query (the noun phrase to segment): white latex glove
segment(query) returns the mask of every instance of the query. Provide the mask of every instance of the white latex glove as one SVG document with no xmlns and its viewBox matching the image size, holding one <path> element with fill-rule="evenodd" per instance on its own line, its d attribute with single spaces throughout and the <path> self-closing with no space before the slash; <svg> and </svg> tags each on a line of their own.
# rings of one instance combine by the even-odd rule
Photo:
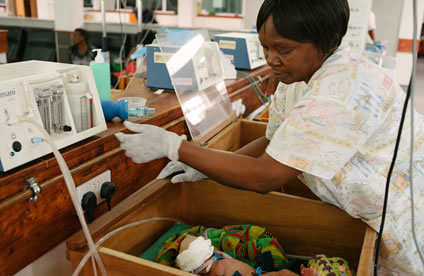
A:
<svg viewBox="0 0 424 276">
<path fill-rule="evenodd" d="M 170 161 L 162 170 L 158 176 L 157 179 L 163 179 L 172 174 L 178 172 L 184 171 L 184 173 L 179 174 L 171 178 L 171 182 L 174 183 L 178 183 L 182 182 L 191 181 L 191 182 L 196 181 L 207 178 L 207 176 L 198 171 L 183 163 L 178 161 Z"/>
<path fill-rule="evenodd" d="M 239 99 L 233 102 L 232 103 L 232 110 L 235 112 L 236 116 L 237 117 L 238 117 L 244 114 L 245 110 L 246 110 L 246 106 L 243 104 L 241 99 Z"/>
<path fill-rule="evenodd" d="M 172 132 L 167 131 L 164 129 L 156 126 L 145 124 L 137 124 L 126 121 L 123 123 L 127 128 L 136 134 L 132 134 L 116 133 L 115 136 L 121 143 L 121 148 L 125 150 L 126 155 L 131 158 L 136 163 L 143 163 L 164 157 L 168 157 L 170 160 L 177 161 L 178 159 L 178 151 L 182 141 L 187 139 L 185 135 L 180 136 Z"/>
</svg>

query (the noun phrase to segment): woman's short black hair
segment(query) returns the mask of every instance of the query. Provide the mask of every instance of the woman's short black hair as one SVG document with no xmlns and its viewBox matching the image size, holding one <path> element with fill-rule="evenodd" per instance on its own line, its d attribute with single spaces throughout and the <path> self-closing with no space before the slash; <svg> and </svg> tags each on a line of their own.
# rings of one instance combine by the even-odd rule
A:
<svg viewBox="0 0 424 276">
<path fill-rule="evenodd" d="M 81 28 L 78 28 L 73 31 L 78 32 L 79 32 L 79 34 L 85 38 L 86 41 L 88 38 L 88 32 L 85 30 Z"/>
<path fill-rule="evenodd" d="M 276 30 L 282 37 L 299 42 L 312 42 L 323 54 L 327 54 L 336 49 L 341 43 L 343 37 L 346 33 L 349 19 L 350 11 L 347 0 L 265 0 L 260 9 L 257 18 L 257 30 L 259 31 L 264 24 L 268 17 L 272 15 L 273 23 Z"/>
</svg>

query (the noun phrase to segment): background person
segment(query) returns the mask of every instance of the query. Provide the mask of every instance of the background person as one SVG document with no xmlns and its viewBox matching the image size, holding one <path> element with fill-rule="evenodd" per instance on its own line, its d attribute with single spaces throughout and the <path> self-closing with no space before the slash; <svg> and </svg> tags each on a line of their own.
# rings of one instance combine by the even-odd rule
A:
<svg viewBox="0 0 424 276">
<path fill-rule="evenodd" d="M 91 61 L 95 59 L 95 54 L 92 50 L 96 48 L 88 42 L 88 32 L 85 30 L 80 28 L 76 28 L 72 35 L 72 40 L 73 44 L 68 50 L 69 62 L 73 64 L 84 65 L 89 65 Z"/>
<path fill-rule="evenodd" d="M 376 21 L 374 12 L 370 11 L 369 17 L 368 20 L 368 31 L 367 42 L 373 44 L 376 39 L 375 37 Z"/>
</svg>

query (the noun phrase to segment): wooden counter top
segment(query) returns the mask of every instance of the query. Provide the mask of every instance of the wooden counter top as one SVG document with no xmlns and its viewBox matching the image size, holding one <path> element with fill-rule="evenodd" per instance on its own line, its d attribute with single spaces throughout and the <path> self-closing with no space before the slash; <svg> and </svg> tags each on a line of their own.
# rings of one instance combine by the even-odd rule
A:
<svg viewBox="0 0 424 276">
<path fill-rule="evenodd" d="M 6 30 L 0 30 L 0 53 L 7 53 L 8 49 L 7 34 L 8 31 Z"/>
<path fill-rule="evenodd" d="M 0 172 L 0 249 L 0 275 L 9 275 L 18 271 L 45 253 L 59 244 L 81 228 L 59 168 L 54 157 L 50 154 L 7 172 Z M 112 199 L 112 207 L 155 178 L 166 163 L 165 159 L 157 160 L 144 164 L 135 164 L 126 157 L 113 134 L 120 131 L 127 131 L 121 122 L 107 122 L 108 129 L 100 134 L 60 150 L 73 174 L 74 181 L 77 186 L 106 170 L 111 170 L 112 180 L 116 186 L 116 192 Z M 160 95 L 154 94 L 152 90 L 146 88 L 142 79 L 134 79 L 128 90 L 121 92 L 112 92 L 112 100 L 133 96 L 147 98 L 147 106 L 156 108 L 156 116 L 135 121 L 160 126 L 180 134 L 187 133 L 182 112 L 174 92 L 166 91 Z M 239 77 L 239 79 L 226 82 L 231 101 L 241 98 L 246 106 L 246 116 L 261 105 L 261 103 L 247 80 Z M 270 94 L 274 92 L 276 86 L 270 68 L 266 66 L 249 72 L 256 80 L 260 76 L 262 80 L 261 89 L 266 93 Z M 27 200 L 31 195 L 30 191 L 25 189 L 29 177 L 35 177 L 43 190 L 36 203 L 32 203 Z M 97 207 L 95 213 L 96 217 L 107 211 L 106 203 L 102 202 Z"/>
</svg>

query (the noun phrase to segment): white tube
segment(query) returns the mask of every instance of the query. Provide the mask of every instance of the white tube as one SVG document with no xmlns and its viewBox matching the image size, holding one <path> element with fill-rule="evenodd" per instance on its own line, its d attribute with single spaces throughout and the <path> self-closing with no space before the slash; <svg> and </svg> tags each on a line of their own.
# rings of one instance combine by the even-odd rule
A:
<svg viewBox="0 0 424 276">
<path fill-rule="evenodd" d="M 105 4 L 104 0 L 101 0 L 101 7 L 102 23 L 102 37 L 106 37 L 106 17 Z M 103 51 L 105 51 L 108 49 L 103 49 Z"/>
<path fill-rule="evenodd" d="M 123 230 L 142 224 L 153 221 L 167 221 L 180 222 L 180 220 L 168 217 L 152 217 L 154 218 L 150 218 L 141 220 L 124 225 L 110 232 L 100 239 L 99 239 L 95 245 L 96 250 L 98 248 L 97 247 L 110 238 L 114 235 Z M 80 263 L 74 271 L 74 274 L 77 275 L 83 267 L 92 253 L 92 251 L 90 251 L 86 253 L 86 254 L 82 259 Z"/>
<path fill-rule="evenodd" d="M 50 145 L 52 151 L 56 158 L 62 173 L 74 206 L 76 210 L 79 219 L 86 239 L 89 247 L 90 256 L 93 255 L 99 266 L 101 271 L 102 275 L 107 275 L 106 270 L 102 261 L 95 247 L 85 219 L 83 210 L 82 210 L 75 184 L 73 180 L 72 175 L 66 163 L 61 154 L 60 154 L 50 136 L 43 127 L 40 126 L 39 123 L 31 119 L 26 119 L 26 118 L 21 121 L 25 121 L 31 124 L 35 127 L 41 132 L 44 137 L 45 141 Z M 73 275 L 79 275 L 74 273 Z"/>
<path fill-rule="evenodd" d="M 141 33 L 142 29 L 142 0 L 137 0 L 137 11 L 138 25 L 137 32 L 140 33 Z"/>
</svg>

